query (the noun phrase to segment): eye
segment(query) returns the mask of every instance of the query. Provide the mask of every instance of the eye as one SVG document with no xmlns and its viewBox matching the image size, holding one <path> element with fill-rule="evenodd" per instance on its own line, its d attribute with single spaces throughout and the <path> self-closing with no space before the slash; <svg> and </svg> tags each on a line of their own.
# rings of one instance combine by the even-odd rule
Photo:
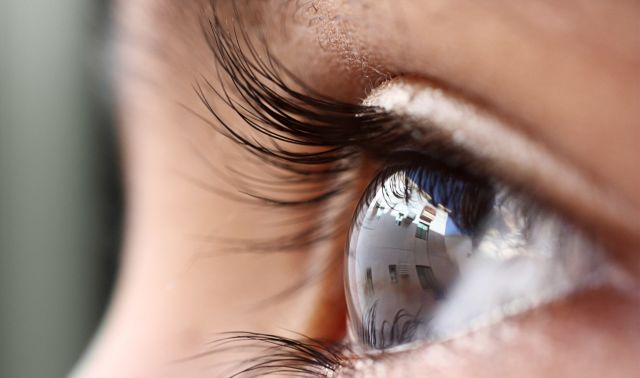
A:
<svg viewBox="0 0 640 378">
<path fill-rule="evenodd" d="M 513 193 L 503 185 L 419 168 L 396 168 L 375 179 L 355 216 L 347 249 L 345 280 L 351 337 L 354 344 L 365 350 L 384 350 L 417 341 L 445 338 L 477 326 L 521 311 L 597 280 L 604 263 L 598 250 L 587 237 L 550 212 L 543 210 L 524 195 Z"/>
<path fill-rule="evenodd" d="M 337 293 L 321 313 L 326 326 L 313 329 L 328 336 L 328 344 L 314 340 L 294 340 L 268 335 L 248 333 L 221 340 L 221 345 L 242 340 L 265 346 L 256 357 L 246 361 L 242 372 L 312 372 L 320 375 L 346 368 L 375 351 L 386 351 L 452 337 L 559 298 L 606 278 L 609 266 L 596 242 L 557 214 L 574 214 L 558 206 L 558 213 L 531 198 L 552 199 L 544 190 L 522 186 L 550 176 L 567 184 L 558 173 L 571 173 L 527 140 L 504 127 L 466 101 L 457 101 L 441 90 L 415 79 L 395 78 L 371 92 L 363 103 L 346 103 L 317 93 L 269 58 L 265 62 L 244 33 L 226 32 L 216 15 L 208 41 L 216 58 L 218 71 L 232 80 L 232 91 L 221 81 L 221 90 L 207 80 L 195 86 L 196 92 L 216 121 L 210 124 L 245 150 L 260 169 L 270 169 L 273 181 L 258 175 L 251 187 L 253 176 L 234 168 L 241 178 L 235 186 L 259 205 L 276 206 L 301 217 L 291 218 L 293 234 L 257 241 L 249 245 L 260 250 L 315 250 L 328 252 L 327 265 L 317 271 L 335 273 L 333 254 L 349 230 L 344 279 L 347 300 L 349 340 L 342 339 L 344 313 L 333 299 L 342 300 Z M 357 206 L 351 227 L 343 224 L 353 210 L 352 195 L 360 190 L 361 179 L 369 175 L 371 165 L 382 166 Z M 218 98 L 217 106 L 228 106 L 246 128 L 228 122 L 209 97 Z M 334 285 L 333 275 L 319 277 Z M 249 46 L 247 56 L 238 40 Z M 320 276 L 313 274 L 307 282 L 312 282 Z"/>
</svg>

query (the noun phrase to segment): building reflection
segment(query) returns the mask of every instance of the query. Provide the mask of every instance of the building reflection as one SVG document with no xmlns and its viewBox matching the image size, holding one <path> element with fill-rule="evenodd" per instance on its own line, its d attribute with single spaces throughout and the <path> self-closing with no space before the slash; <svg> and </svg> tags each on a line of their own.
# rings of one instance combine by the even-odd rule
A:
<svg viewBox="0 0 640 378">
<path fill-rule="evenodd" d="M 446 289 L 457 277 L 459 269 L 468 258 L 471 251 L 471 240 L 461 233 L 450 218 L 447 209 L 431 204 L 429 196 L 413 190 L 410 198 L 398 198 L 390 187 L 382 187 L 364 214 L 360 216 L 360 225 L 350 241 L 348 267 L 348 283 L 351 313 L 356 314 L 351 321 L 363 323 L 355 326 L 361 331 L 360 338 L 377 348 L 391 346 L 409 341 L 416 323 L 426 320 L 438 301 L 446 295 Z"/>
</svg>

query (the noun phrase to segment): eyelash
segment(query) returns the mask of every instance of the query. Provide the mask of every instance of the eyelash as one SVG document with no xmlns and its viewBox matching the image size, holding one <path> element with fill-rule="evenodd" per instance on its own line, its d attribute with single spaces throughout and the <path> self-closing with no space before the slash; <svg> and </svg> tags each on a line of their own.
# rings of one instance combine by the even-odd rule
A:
<svg viewBox="0 0 640 378">
<path fill-rule="evenodd" d="M 274 168 L 278 177 L 271 183 L 234 170 L 224 175 L 238 191 L 264 206 L 325 208 L 332 200 L 345 194 L 345 188 L 350 188 L 353 178 L 350 174 L 360 167 L 364 159 L 377 161 L 382 167 L 362 195 L 359 206 L 371 200 L 382 183 L 397 172 L 412 172 L 420 176 L 427 187 L 450 188 L 433 200 L 449 208 L 466 209 L 455 213 L 469 214 L 470 219 L 457 219 L 461 228 L 468 228 L 485 209 L 475 208 L 472 199 L 490 192 L 494 184 L 488 180 L 477 160 L 454 148 L 448 137 L 433 129 L 423 129 L 417 139 L 410 120 L 390 114 L 381 108 L 341 102 L 319 94 L 300 81 L 271 55 L 265 44 L 263 59 L 243 28 L 237 8 L 231 32 L 227 31 L 215 11 L 204 27 L 205 37 L 213 53 L 221 89 L 217 89 L 206 77 L 194 85 L 194 90 L 215 120 L 200 117 L 216 130 L 244 148 L 253 158 Z M 304 376 L 324 376 L 337 369 L 348 371 L 354 361 L 363 357 L 354 355 L 349 344 L 330 344 L 306 338 L 298 340 L 272 335 L 243 332 L 228 335 L 213 343 L 211 353 L 222 353 L 231 343 L 239 348 L 250 344 L 257 348 L 264 346 L 269 352 L 242 362 L 242 366 L 234 376 L 252 376 L 279 373 L 294 373 Z M 344 233 L 344 224 L 337 223 L 334 229 L 320 233 L 312 226 L 284 240 L 272 241 L 228 240 L 237 249 L 257 250 L 293 249 Z M 225 121 L 209 99 L 211 95 L 221 100 L 254 131 L 270 140 L 272 144 L 261 143 L 257 137 L 240 133 Z M 274 197 L 265 191 L 283 192 L 317 193 L 297 201 Z M 315 152 L 299 152 L 290 147 L 308 146 Z M 300 89 L 295 91 L 287 82 L 291 82 Z M 220 193 L 238 199 L 236 194 Z M 324 189 L 327 182 L 331 183 L 329 189 Z M 398 188 L 408 186 L 398 182 Z M 383 352 L 374 358 L 384 358 Z"/>
<path fill-rule="evenodd" d="M 405 163 L 419 161 L 418 167 L 436 170 L 444 177 L 453 177 L 483 181 L 484 169 L 478 161 L 453 147 L 449 137 L 436 130 L 412 127 L 411 121 L 389 113 L 382 108 L 342 102 L 319 94 L 288 71 L 271 55 L 265 43 L 263 59 L 243 28 L 239 11 L 234 7 L 236 21 L 228 32 L 215 12 L 204 27 L 205 37 L 213 54 L 221 90 L 205 77 L 194 85 L 194 89 L 214 120 L 202 118 L 216 130 L 243 147 L 252 159 L 258 159 L 263 166 L 270 165 L 278 177 L 270 183 L 239 172 L 232 172 L 235 177 L 224 175 L 238 191 L 260 204 L 281 207 L 326 208 L 329 202 L 344 194 L 346 189 L 352 187 L 353 174 L 362 164 L 364 158 L 387 168 Z M 291 249 L 336 236 L 338 230 L 326 231 L 321 236 L 310 228 L 275 244 L 262 240 L 249 244 L 243 241 L 244 247 L 254 249 Z M 253 135 L 244 135 L 226 122 L 209 99 L 211 95 L 221 100 L 254 131 L 270 140 L 268 146 Z M 275 197 L 272 193 L 315 193 L 301 199 L 293 200 Z M 315 152 L 299 152 L 299 146 L 310 147 Z M 284 81 L 291 82 L 301 89 L 295 90 Z M 241 198 L 231 193 L 221 193 L 228 197 Z"/>
<path fill-rule="evenodd" d="M 212 343 L 211 353 L 219 354 L 226 352 L 254 350 L 258 351 L 254 357 L 241 361 L 233 366 L 234 372 L 230 377 L 257 376 L 276 374 L 293 375 L 303 377 L 324 377 L 340 369 L 343 373 L 353 368 L 352 361 L 348 356 L 350 349 L 348 345 L 331 343 L 327 343 L 306 337 L 299 339 L 293 339 L 281 336 L 250 332 L 233 332 Z"/>
</svg>

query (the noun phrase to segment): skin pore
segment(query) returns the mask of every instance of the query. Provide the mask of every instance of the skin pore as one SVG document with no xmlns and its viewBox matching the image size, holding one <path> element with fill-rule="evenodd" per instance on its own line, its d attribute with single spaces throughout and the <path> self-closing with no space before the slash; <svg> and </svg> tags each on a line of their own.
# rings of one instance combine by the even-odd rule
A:
<svg viewBox="0 0 640 378">
<path fill-rule="evenodd" d="M 640 3 L 631 1 L 489 1 L 303 1 L 237 1 L 251 28 L 247 33 L 267 35 L 270 52 L 299 78 L 327 96 L 358 103 L 388 76 L 411 76 L 431 81 L 477 104 L 566 164 L 590 184 L 608 195 L 598 206 L 620 206 L 628 210 L 628 226 L 623 229 L 565 214 L 603 241 L 611 258 L 619 263 L 631 278 L 630 289 L 606 287 L 588 290 L 442 344 L 430 345 L 367 364 L 357 374 L 368 377 L 421 376 L 450 377 L 507 376 L 633 376 L 640 368 L 640 296 L 635 289 L 640 272 L 640 217 L 640 182 L 638 171 L 640 131 Z M 297 232 L 295 223 L 276 224 L 282 219 L 321 217 L 307 208 L 266 209 L 216 195 L 195 182 L 232 191 L 237 190 L 218 173 L 233 162 L 243 171 L 267 179 L 272 171 L 246 162 L 232 141 L 218 134 L 197 115 L 208 116 L 193 86 L 203 76 L 216 80 L 215 65 L 200 25 L 211 12 L 208 1 L 122 0 L 116 3 L 118 65 L 116 76 L 127 195 L 127 235 L 116 293 L 102 329 L 75 374 L 90 377 L 126 377 L 215 376 L 215 357 L 183 361 L 204 351 L 220 331 L 252 331 L 281 334 L 287 329 L 316 338 L 337 339 L 344 335 L 345 311 L 340 267 L 278 301 L 268 300 L 308 278 L 330 256 L 342 256 L 344 236 L 306 246 L 303 251 L 228 253 L 220 237 L 265 239 Z M 339 203 L 346 228 L 359 193 L 371 175 L 363 168 L 349 198 Z M 555 201 L 562 209 L 590 208 L 593 219 L 599 219 L 595 203 L 565 203 L 573 197 L 565 195 Z M 228 122 L 243 131 L 247 126 L 218 99 L 211 99 Z M 553 178 L 532 184 L 540 193 L 553 190 Z M 218 18 L 233 18 L 228 2 L 220 1 Z M 583 187 L 560 189 L 579 193 Z"/>
</svg>

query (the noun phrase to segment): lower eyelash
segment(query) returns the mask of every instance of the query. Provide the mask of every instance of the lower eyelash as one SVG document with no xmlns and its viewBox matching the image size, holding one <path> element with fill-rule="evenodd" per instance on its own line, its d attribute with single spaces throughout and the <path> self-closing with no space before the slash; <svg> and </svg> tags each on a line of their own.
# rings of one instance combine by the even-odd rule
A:
<svg viewBox="0 0 640 378">
<path fill-rule="evenodd" d="M 343 372 L 353 369 L 353 361 L 350 357 L 350 347 L 345 344 L 328 343 L 302 336 L 298 339 L 269 334 L 249 332 L 234 332 L 224 334 L 224 336 L 210 344 L 211 350 L 198 358 L 202 358 L 212 355 L 219 359 L 227 353 L 231 354 L 240 352 L 245 353 L 249 351 L 254 352 L 254 356 L 245 358 L 240 362 L 234 362 L 225 375 L 229 377 L 255 377 L 279 374 L 300 377 L 329 377 L 339 370 Z"/>
</svg>

